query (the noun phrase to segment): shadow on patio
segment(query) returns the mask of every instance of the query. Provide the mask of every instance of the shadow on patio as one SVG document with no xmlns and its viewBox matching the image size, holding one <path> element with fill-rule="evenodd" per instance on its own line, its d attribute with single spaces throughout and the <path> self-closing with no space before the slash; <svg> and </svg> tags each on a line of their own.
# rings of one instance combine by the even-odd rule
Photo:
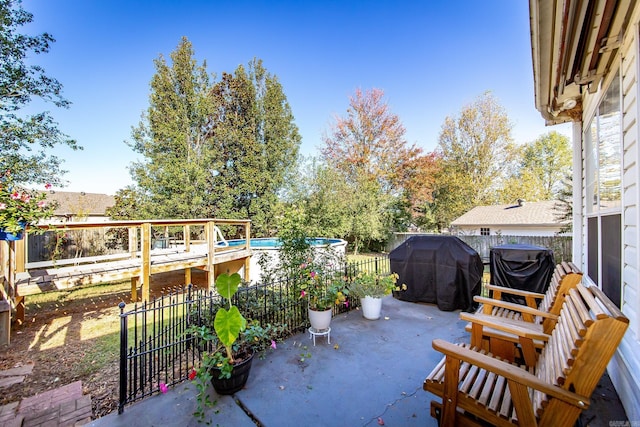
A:
<svg viewBox="0 0 640 427">
<path fill-rule="evenodd" d="M 123 414 L 114 413 L 92 422 L 92 426 L 210 425 L 233 426 L 374 426 L 383 424 L 389 426 L 437 426 L 436 420 L 429 415 L 429 405 L 434 396 L 422 390 L 422 381 L 442 356 L 430 347 L 434 337 L 454 342 L 468 342 L 469 338 L 458 316 L 459 312 L 442 312 L 434 305 L 410 303 L 386 297 L 383 304 L 382 319 L 375 321 L 364 320 L 359 310 L 339 315 L 332 320 L 331 344 L 323 337 L 317 337 L 315 348 L 307 333 L 295 336 L 278 345 L 278 349 L 262 360 L 255 358 L 247 386 L 234 396 L 217 397 L 211 388 L 212 397 L 218 399 L 218 404 L 207 411 L 206 419 L 201 425 L 192 415 L 196 407 L 196 387 L 188 382 L 171 389 L 167 394 L 154 396 L 126 408 Z M 606 374 L 594 392 L 590 409 L 582 414 L 580 421 L 583 426 L 609 426 L 611 421 L 627 421 L 625 413 Z"/>
</svg>

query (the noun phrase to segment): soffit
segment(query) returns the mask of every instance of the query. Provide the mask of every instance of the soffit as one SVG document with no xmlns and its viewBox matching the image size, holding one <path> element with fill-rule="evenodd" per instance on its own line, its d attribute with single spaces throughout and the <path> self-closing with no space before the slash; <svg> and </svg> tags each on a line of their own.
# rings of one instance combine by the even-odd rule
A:
<svg viewBox="0 0 640 427">
<path fill-rule="evenodd" d="M 529 0 L 535 98 L 536 106 L 549 125 L 580 120 L 582 115 L 582 94 L 586 91 L 595 92 L 613 64 L 634 7 L 637 0 Z"/>
</svg>

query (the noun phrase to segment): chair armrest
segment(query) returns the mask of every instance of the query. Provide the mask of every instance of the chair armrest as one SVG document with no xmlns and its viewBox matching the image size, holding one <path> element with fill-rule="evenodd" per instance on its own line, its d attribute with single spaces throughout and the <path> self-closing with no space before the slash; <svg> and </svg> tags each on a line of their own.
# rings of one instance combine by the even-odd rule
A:
<svg viewBox="0 0 640 427">
<path fill-rule="evenodd" d="M 553 314 L 523 305 L 504 301 L 496 299 L 477 296 L 475 296 L 474 301 L 490 307 L 499 307 L 507 309 L 513 311 L 521 313 L 525 313 L 529 314 L 533 316 L 539 316 L 545 318 L 550 318 L 555 320 L 559 317 Z"/>
<path fill-rule="evenodd" d="M 519 296 L 526 297 L 530 297 L 538 299 L 543 299 L 545 296 L 545 294 L 538 293 L 529 291 L 511 288 L 493 285 L 488 283 L 485 287 L 487 289 L 495 292 L 499 292 Z"/>
<path fill-rule="evenodd" d="M 479 325 L 515 335 L 519 337 L 526 338 L 533 340 L 539 340 L 547 342 L 551 335 L 542 332 L 539 326 L 525 321 L 502 318 L 496 316 L 481 314 L 476 314 L 461 312 L 460 314 L 460 318 L 473 324 Z"/>
<path fill-rule="evenodd" d="M 509 380 L 540 391 L 552 397 L 559 399 L 583 410 L 587 408 L 590 403 L 589 398 L 567 390 L 544 381 L 525 370 L 511 364 L 481 353 L 448 342 L 441 339 L 435 339 L 432 343 L 432 347 L 445 355 L 459 360 L 464 361 L 501 376 Z M 450 378 L 445 372 L 444 378 Z"/>
</svg>

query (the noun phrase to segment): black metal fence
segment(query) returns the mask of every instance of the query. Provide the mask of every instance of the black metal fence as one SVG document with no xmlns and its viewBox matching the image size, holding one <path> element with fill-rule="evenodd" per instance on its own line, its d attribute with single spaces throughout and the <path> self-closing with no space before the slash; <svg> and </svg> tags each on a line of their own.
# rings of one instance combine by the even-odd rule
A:
<svg viewBox="0 0 640 427">
<path fill-rule="evenodd" d="M 200 364 L 200 353 L 196 348 L 194 338 L 186 331 L 204 311 L 213 315 L 222 302 L 218 294 L 188 285 L 179 291 L 140 305 L 126 312 L 124 303 L 119 304 L 121 312 L 120 349 L 119 414 L 126 405 L 160 392 L 163 387 L 169 387 L 187 380 L 190 370 Z M 256 320 L 262 325 L 270 324 L 281 328 L 284 338 L 302 332 L 309 326 L 306 304 L 295 291 L 295 283 L 291 278 L 267 284 L 260 284 L 242 288 L 233 296 L 233 302 L 248 320 Z M 346 265 L 339 270 L 343 272 L 348 280 L 360 272 L 390 273 L 389 260 L 385 257 L 375 257 Z M 359 301 L 347 299 L 350 304 L 336 307 L 337 312 L 346 312 L 359 305 Z"/>
</svg>

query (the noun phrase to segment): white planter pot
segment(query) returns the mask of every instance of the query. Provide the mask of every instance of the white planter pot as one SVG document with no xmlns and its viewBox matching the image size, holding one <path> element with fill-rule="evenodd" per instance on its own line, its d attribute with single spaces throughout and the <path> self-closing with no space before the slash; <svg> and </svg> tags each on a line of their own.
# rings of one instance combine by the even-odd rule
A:
<svg viewBox="0 0 640 427">
<path fill-rule="evenodd" d="M 329 328 L 332 316 L 332 308 L 324 311 L 319 311 L 313 310 L 309 308 L 308 312 L 311 325 L 315 330 L 323 330 Z"/>
<path fill-rule="evenodd" d="M 378 298 L 367 296 L 360 299 L 362 309 L 362 313 L 364 318 L 370 320 L 376 320 L 380 318 L 381 312 L 382 302 L 382 298 Z"/>
</svg>

